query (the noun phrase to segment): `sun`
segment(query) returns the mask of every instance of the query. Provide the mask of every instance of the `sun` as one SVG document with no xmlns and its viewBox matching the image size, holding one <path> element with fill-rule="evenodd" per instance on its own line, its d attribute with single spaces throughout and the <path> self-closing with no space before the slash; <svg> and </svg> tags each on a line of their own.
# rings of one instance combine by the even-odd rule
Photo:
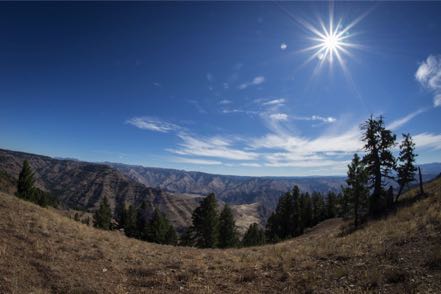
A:
<svg viewBox="0 0 441 294">
<path fill-rule="evenodd" d="M 343 62 L 342 57 L 343 54 L 349 54 L 348 48 L 353 47 L 355 44 L 350 43 L 348 39 L 350 35 L 347 28 L 343 28 L 340 21 L 336 26 L 333 22 L 333 18 L 332 17 L 328 27 L 326 27 L 321 21 L 321 30 L 315 28 L 311 29 L 314 36 L 310 38 L 313 40 L 315 44 L 306 49 L 316 51 L 313 55 L 314 59 L 316 57 L 323 62 L 327 61 L 331 64 L 336 57 L 341 64 Z"/>
<path fill-rule="evenodd" d="M 354 35 L 350 30 L 365 16 L 364 14 L 345 26 L 342 19 L 335 21 L 333 13 L 333 9 L 330 9 L 329 20 L 326 25 L 322 19 L 318 19 L 318 25 L 314 25 L 304 20 L 296 19 L 310 34 L 308 38 L 312 42 L 312 45 L 299 51 L 308 52 L 312 52 L 312 55 L 307 59 L 305 63 L 308 63 L 314 60 L 319 60 L 318 67 L 319 69 L 326 62 L 332 65 L 336 59 L 341 66 L 340 67 L 345 68 L 345 57 L 352 57 L 351 51 L 356 48 L 360 49 L 362 47 L 352 41 Z"/>
</svg>

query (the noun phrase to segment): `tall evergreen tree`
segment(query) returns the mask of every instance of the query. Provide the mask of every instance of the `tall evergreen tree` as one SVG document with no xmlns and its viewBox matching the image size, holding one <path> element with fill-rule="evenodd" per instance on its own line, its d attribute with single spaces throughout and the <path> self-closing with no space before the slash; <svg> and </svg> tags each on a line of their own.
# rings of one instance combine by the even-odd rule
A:
<svg viewBox="0 0 441 294">
<path fill-rule="evenodd" d="M 312 201 L 310 196 L 308 192 L 307 191 L 304 195 L 303 193 L 303 201 L 302 215 L 302 219 L 305 227 L 309 227 L 313 226 L 312 206 Z"/>
<path fill-rule="evenodd" d="M 128 209 L 125 210 L 123 224 L 124 222 L 124 230 L 125 234 L 129 237 L 136 238 L 140 235 L 139 234 L 137 230 L 137 214 L 136 209 L 132 206 L 134 205 L 129 205 Z"/>
<path fill-rule="evenodd" d="M 288 207 L 289 210 L 287 214 L 291 216 L 287 218 L 291 220 L 288 224 L 289 226 L 286 235 L 282 238 L 288 238 L 302 234 L 304 229 L 302 214 L 303 201 L 301 193 L 299 188 L 296 184 L 292 189 L 291 203 Z M 283 214 L 281 217 L 284 218 Z"/>
<path fill-rule="evenodd" d="M 368 175 L 364 165 L 357 154 L 355 153 L 352 161 L 348 168 L 347 180 L 346 180 L 348 187 L 345 191 L 348 195 L 352 208 L 353 212 L 354 224 L 356 228 L 360 223 L 361 218 L 367 209 L 367 203 L 368 195 L 369 191 L 367 186 L 368 180 Z"/>
<path fill-rule="evenodd" d="M 22 169 L 19 175 L 19 179 L 18 179 L 16 196 L 17 196 L 26 200 L 33 200 L 34 192 L 34 185 L 35 181 L 34 178 L 34 174 L 27 160 L 24 160 Z"/>
<path fill-rule="evenodd" d="M 99 209 L 95 211 L 94 220 L 94 226 L 98 228 L 106 230 L 111 230 L 112 212 L 110 206 L 106 197 L 104 197 L 100 204 Z"/>
<path fill-rule="evenodd" d="M 324 220 L 326 212 L 325 205 L 323 198 L 323 196 L 318 192 L 313 192 L 312 195 L 311 199 L 312 203 L 312 225 L 316 225 L 318 223 Z"/>
<path fill-rule="evenodd" d="M 171 225 L 167 219 L 159 210 L 160 209 L 155 208 L 153 215 L 147 226 L 146 231 L 146 240 L 157 243 L 162 244 L 167 244 L 171 240 L 167 240 L 172 237 L 167 234 L 171 234 Z"/>
<path fill-rule="evenodd" d="M 326 217 L 329 218 L 333 218 L 337 216 L 337 195 L 333 192 L 328 192 L 326 200 Z"/>
<path fill-rule="evenodd" d="M 173 225 L 170 224 L 165 237 L 165 244 L 173 245 L 177 245 L 178 243 L 178 239 L 176 231 Z"/>
<path fill-rule="evenodd" d="M 143 201 L 137 211 L 136 216 L 136 231 L 137 235 L 136 237 L 142 240 L 147 240 L 148 238 L 148 227 L 152 214 L 151 216 L 152 207 L 151 203 L 147 202 L 148 201 Z"/>
<path fill-rule="evenodd" d="M 417 169 L 414 164 L 415 162 L 415 157 L 418 156 L 414 153 L 415 145 L 411 138 L 410 134 L 403 134 L 403 140 L 400 146 L 400 151 L 398 159 L 400 163 L 398 167 L 397 167 L 399 190 L 397 195 L 395 201 L 397 201 L 403 190 L 408 184 L 415 180 L 415 174 Z"/>
<path fill-rule="evenodd" d="M 266 240 L 269 242 L 275 243 L 279 241 L 280 241 L 280 236 L 279 238 L 280 232 L 280 222 L 279 215 L 275 212 L 273 212 L 268 219 L 266 225 L 265 236 L 266 234 Z"/>
<path fill-rule="evenodd" d="M 233 247 L 237 245 L 238 241 L 236 226 L 233 214 L 231 208 L 226 204 L 223 209 L 220 215 L 219 220 L 219 247 L 224 248 Z"/>
<path fill-rule="evenodd" d="M 214 194 L 211 193 L 201 201 L 200 206 L 195 209 L 192 215 L 192 231 L 194 232 L 194 236 L 195 242 L 197 247 L 208 248 L 213 248 L 217 247 L 218 243 L 218 239 L 219 231 L 218 226 L 219 222 L 219 218 L 217 210 L 217 202 Z"/>
<path fill-rule="evenodd" d="M 242 246 L 246 247 L 253 246 L 257 246 L 265 244 L 265 233 L 263 229 L 261 229 L 257 223 L 254 223 L 249 226 L 242 240 Z"/>
<path fill-rule="evenodd" d="M 363 133 L 362 140 L 365 142 L 364 149 L 366 153 L 363 159 L 366 167 L 373 192 L 370 198 L 370 212 L 374 215 L 379 215 L 384 211 L 386 204 L 383 187 L 385 179 L 392 179 L 391 172 L 395 170 L 396 162 L 391 150 L 391 149 L 395 144 L 396 136 L 391 131 L 386 129 L 382 116 L 376 119 L 371 116 L 361 127 Z"/>
</svg>

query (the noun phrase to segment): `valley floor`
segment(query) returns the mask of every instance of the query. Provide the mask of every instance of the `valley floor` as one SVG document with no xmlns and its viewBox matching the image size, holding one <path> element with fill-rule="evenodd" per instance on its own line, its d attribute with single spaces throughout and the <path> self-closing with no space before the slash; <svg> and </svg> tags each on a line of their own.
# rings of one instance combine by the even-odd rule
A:
<svg viewBox="0 0 441 294">
<path fill-rule="evenodd" d="M 366 227 L 346 236 L 340 236 L 343 221 L 338 219 L 329 220 L 320 224 L 305 235 L 279 244 L 250 248 L 222 250 L 216 249 L 199 249 L 158 245 L 127 238 L 119 232 L 100 231 L 69 219 L 52 209 L 44 209 L 20 200 L 13 196 L 0 193 L 0 293 L 161 293 L 165 292 L 200 293 L 333 293 L 351 292 L 356 293 L 370 292 L 381 293 L 441 293 L 441 178 L 425 185 L 430 196 L 402 209 L 385 219 L 370 222 Z M 410 191 L 406 196 L 410 197 L 416 192 Z"/>
</svg>

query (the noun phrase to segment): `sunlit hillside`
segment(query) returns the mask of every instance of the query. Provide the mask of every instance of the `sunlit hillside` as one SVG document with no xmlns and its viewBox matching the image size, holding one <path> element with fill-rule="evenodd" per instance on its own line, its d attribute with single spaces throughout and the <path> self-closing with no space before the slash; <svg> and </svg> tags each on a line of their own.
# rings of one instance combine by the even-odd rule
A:
<svg viewBox="0 0 441 294">
<path fill-rule="evenodd" d="M 400 208 L 395 214 L 381 220 L 369 222 L 367 226 L 349 235 L 341 236 L 341 229 L 344 222 L 339 219 L 331 219 L 320 224 L 303 236 L 276 245 L 228 250 L 187 248 L 152 244 L 127 238 L 119 232 L 110 232 L 98 230 L 79 223 L 61 215 L 55 209 L 44 209 L 6 194 L 0 194 L 0 293 L 86 293 L 101 292 L 122 293 L 145 292 L 222 293 L 281 292 L 302 293 L 377 292 L 400 293 L 441 293 L 441 178 L 425 185 L 429 196 L 407 207 Z M 402 199 L 413 198 L 416 192 L 411 190 Z"/>
</svg>

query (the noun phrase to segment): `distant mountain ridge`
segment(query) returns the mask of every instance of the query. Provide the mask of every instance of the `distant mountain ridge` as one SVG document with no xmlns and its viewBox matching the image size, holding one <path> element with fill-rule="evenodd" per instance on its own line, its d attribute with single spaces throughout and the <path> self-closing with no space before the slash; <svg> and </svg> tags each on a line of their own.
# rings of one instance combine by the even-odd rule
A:
<svg viewBox="0 0 441 294">
<path fill-rule="evenodd" d="M 294 185 L 298 185 L 302 191 L 316 191 L 324 193 L 331 191 L 338 192 L 345 181 L 345 177 L 332 176 L 296 177 L 257 177 L 218 175 L 199 172 L 170 169 L 155 168 L 114 163 L 92 163 L 69 159 L 57 159 L 45 156 L 0 149 L 0 189 L 11 194 L 15 188 L 13 181 L 17 179 L 24 159 L 29 160 L 32 167 L 36 172 L 37 184 L 40 188 L 49 191 L 56 196 L 64 207 L 90 211 L 96 208 L 103 197 L 107 197 L 113 207 L 122 203 L 139 205 L 142 201 L 147 200 L 159 207 L 178 228 L 182 228 L 190 224 L 192 211 L 198 204 L 202 196 L 214 192 L 220 201 L 232 204 L 239 223 L 245 226 L 257 220 L 263 223 L 274 208 L 281 194 L 290 190 Z M 432 163 L 422 166 L 424 181 L 429 180 L 441 173 L 441 163 Z"/>
<path fill-rule="evenodd" d="M 93 211 L 104 197 L 107 197 L 112 208 L 123 203 L 139 205 L 144 201 L 148 201 L 161 210 L 179 231 L 190 225 L 192 212 L 198 206 L 202 196 L 188 193 L 176 193 L 150 187 L 130 178 L 111 166 L 106 164 L 90 163 L 67 159 L 60 160 L 45 156 L 0 149 L 0 190 L 11 194 L 15 192 L 17 180 L 24 160 L 28 160 L 32 168 L 35 172 L 36 186 L 51 193 L 57 198 L 63 208 L 89 211 Z M 232 207 L 242 231 L 252 222 L 264 220 L 259 214 L 257 205 L 236 206 Z"/>
</svg>

